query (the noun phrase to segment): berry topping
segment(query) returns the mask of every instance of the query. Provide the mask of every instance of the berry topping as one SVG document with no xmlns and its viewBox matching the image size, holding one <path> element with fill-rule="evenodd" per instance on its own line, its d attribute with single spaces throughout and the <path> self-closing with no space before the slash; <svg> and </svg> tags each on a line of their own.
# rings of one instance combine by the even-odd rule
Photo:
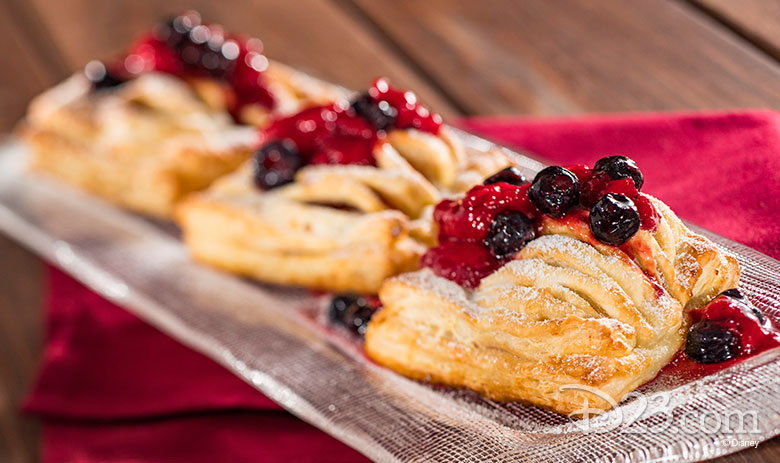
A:
<svg viewBox="0 0 780 463">
<path fill-rule="evenodd" d="M 233 90 L 236 99 L 231 110 L 235 117 L 240 113 L 241 109 L 249 105 L 256 104 L 269 108 L 273 108 L 276 102 L 275 98 L 266 85 L 263 73 L 269 66 L 268 59 L 262 54 L 263 44 L 259 39 L 251 38 L 252 39 L 228 40 L 223 44 L 222 51 L 227 57 L 236 55 L 236 63 L 232 71 L 227 78 Z"/>
<path fill-rule="evenodd" d="M 439 227 L 439 241 L 460 240 L 478 242 L 482 241 L 488 233 L 497 214 L 504 211 L 519 211 L 532 218 L 539 214 L 528 198 L 528 185 L 518 187 L 507 184 L 496 184 L 492 185 L 479 185 L 472 188 L 460 202 L 444 200 L 434 210 L 434 219 Z"/>
<path fill-rule="evenodd" d="M 535 237 L 535 233 L 533 222 L 524 214 L 520 212 L 504 212 L 496 215 L 489 231 L 484 240 L 484 244 L 494 257 L 499 260 L 503 260 L 512 257 L 526 245 L 530 241 Z"/>
<path fill-rule="evenodd" d="M 265 130 L 264 137 L 271 139 L 282 138 L 293 140 L 306 164 L 375 165 L 374 150 L 386 135 L 385 131 L 393 127 L 402 129 L 412 127 L 422 130 L 434 130 L 433 122 L 439 120 L 417 103 L 413 93 L 400 91 L 390 87 L 385 80 L 379 79 L 368 92 L 358 97 L 350 104 L 344 100 L 327 105 L 309 108 L 289 117 L 277 119 Z M 236 74 L 239 74 L 246 59 L 239 58 Z M 404 124 L 400 123 L 402 115 L 406 118 Z M 237 88 L 243 88 L 239 85 L 233 86 Z M 425 114 L 424 118 L 419 114 Z"/>
<path fill-rule="evenodd" d="M 375 306 L 368 298 L 350 293 L 333 296 L 330 304 L 328 316 L 331 323 L 342 325 L 358 336 L 363 337 L 367 328 L 369 322 L 376 310 Z"/>
<path fill-rule="evenodd" d="M 130 47 L 122 62 L 124 75 L 132 77 L 151 72 L 159 72 L 173 75 L 191 81 L 195 78 L 213 78 L 225 86 L 225 101 L 231 114 L 237 120 L 242 120 L 242 110 L 247 106 L 256 104 L 268 108 L 274 108 L 276 100 L 266 85 L 262 73 L 268 68 L 268 60 L 262 54 L 262 44 L 259 40 L 239 38 L 228 35 L 221 26 L 214 24 L 203 24 L 198 13 L 190 11 L 160 24 Z"/>
<path fill-rule="evenodd" d="M 84 74 L 91 83 L 94 89 L 107 89 L 116 87 L 124 83 L 125 81 L 122 77 L 109 71 L 102 62 L 94 60 L 85 65 Z"/>
<path fill-rule="evenodd" d="M 647 196 L 643 194 L 639 194 L 632 199 L 639 212 L 641 220 L 641 224 L 640 228 L 651 232 L 655 232 L 661 219 L 660 214 Z"/>
<path fill-rule="evenodd" d="M 440 115 L 431 112 L 425 107 L 420 104 L 415 94 L 410 91 L 404 91 L 391 87 L 386 79 L 381 78 L 374 81 L 373 85 L 369 88 L 368 92 L 372 99 L 380 106 L 383 101 L 396 110 L 397 114 L 395 121 L 395 127 L 399 129 L 415 129 L 434 134 L 438 134 L 442 125 L 442 119 Z"/>
<path fill-rule="evenodd" d="M 641 220 L 637 209 L 633 202 L 623 194 L 609 193 L 594 205 L 590 211 L 590 225 L 592 233 L 597 240 L 607 245 L 616 246 L 622 245 L 632 237 L 639 229 Z"/>
<path fill-rule="evenodd" d="M 692 325 L 688 333 L 685 349 L 685 353 L 692 359 L 697 362 L 706 364 L 723 362 L 737 357 L 740 353 L 740 344 L 738 335 L 731 328 L 713 321 L 707 320 L 703 320 Z"/>
<path fill-rule="evenodd" d="M 635 161 L 625 156 L 611 156 L 600 159 L 594 166 L 594 172 L 605 172 L 611 178 L 615 180 L 630 178 L 633 180 L 636 190 L 641 190 L 644 181 L 643 176 Z"/>
<path fill-rule="evenodd" d="M 528 183 L 526 179 L 519 169 L 513 166 L 511 166 L 503 169 L 484 180 L 483 185 L 490 185 L 502 182 L 517 186 L 521 186 Z"/>
<path fill-rule="evenodd" d="M 780 346 L 780 335 L 769 320 L 745 297 L 736 289 L 730 289 L 715 297 L 707 306 L 690 311 L 692 325 L 691 330 L 698 325 L 705 322 L 719 326 L 722 330 L 728 330 L 736 337 L 737 349 L 732 349 L 739 357 L 746 357 L 754 355 L 768 349 Z M 692 347 L 693 354 L 689 353 L 688 346 L 685 351 L 694 360 L 698 362 L 700 354 Z M 689 334 L 689 343 L 692 336 L 697 336 Z"/>
<path fill-rule="evenodd" d="M 394 126 L 397 115 L 397 110 L 386 101 L 375 102 L 370 93 L 364 93 L 358 97 L 351 103 L 351 107 L 356 114 L 366 120 L 378 131 L 386 131 Z"/>
<path fill-rule="evenodd" d="M 563 167 L 575 174 L 578 180 L 581 188 L 584 183 L 590 179 L 593 173 L 589 166 L 583 165 L 568 165 Z"/>
<path fill-rule="evenodd" d="M 178 48 L 180 57 L 187 67 L 190 73 L 194 75 L 201 74 L 209 75 L 215 78 L 224 78 L 235 64 L 238 56 L 238 45 L 233 41 L 232 47 L 227 43 L 223 29 L 216 25 L 196 25 L 188 34 Z"/>
<path fill-rule="evenodd" d="M 260 148 L 256 153 L 253 162 L 254 182 L 260 189 L 267 190 L 281 186 L 292 181 L 297 171 L 303 164 L 302 160 L 294 143 L 287 139 L 280 139 L 271 141 Z"/>
<path fill-rule="evenodd" d="M 487 178 L 483 184 L 471 188 L 461 200 L 444 200 L 435 207 L 432 218 L 438 227 L 439 246 L 430 250 L 422 262 L 437 274 L 469 287 L 477 286 L 481 278 L 496 270 L 534 238 L 545 233 L 556 233 L 563 227 L 583 241 L 596 245 L 596 240 L 611 246 L 623 246 L 640 228 L 654 232 L 661 218 L 650 198 L 637 190 L 634 178 L 628 175 L 616 179 L 606 169 L 616 164 L 624 167 L 612 169 L 616 172 L 627 172 L 634 162 L 622 157 L 612 157 L 603 159 L 598 169 L 592 170 L 585 165 L 557 166 L 547 167 L 538 173 L 531 184 L 527 183 L 517 168 L 506 168 Z M 642 248 L 629 245 L 620 249 L 635 260 Z"/>
<path fill-rule="evenodd" d="M 297 114 L 276 120 L 265 130 L 264 136 L 272 139 L 283 138 L 293 140 L 306 164 L 335 164 L 375 165 L 373 151 L 380 136 L 367 121 L 347 109 L 346 102 L 339 102 L 333 104 L 305 109 Z"/>
<path fill-rule="evenodd" d="M 421 260 L 421 265 L 432 269 L 435 274 L 455 282 L 464 287 L 473 288 L 478 286 L 481 279 L 488 275 L 500 266 L 499 262 L 487 251 L 482 243 L 476 243 L 451 241 L 442 243 L 425 253 Z"/>
<path fill-rule="evenodd" d="M 529 197 L 535 206 L 542 212 L 553 217 L 559 217 L 566 213 L 570 208 L 576 204 L 579 198 L 579 182 L 576 175 L 567 169 L 559 166 L 550 166 L 539 172 L 535 177 L 528 192 Z"/>
<path fill-rule="evenodd" d="M 201 24 L 201 18 L 198 12 L 193 11 L 189 11 L 182 14 L 157 25 L 154 32 L 156 37 L 172 47 L 178 47 L 183 44 L 192 29 Z"/>
<path fill-rule="evenodd" d="M 184 65 L 188 74 L 196 75 L 201 74 L 209 75 L 216 78 L 224 78 L 234 65 L 238 54 L 236 45 L 223 49 L 227 42 L 224 31 L 219 25 L 207 25 L 201 24 L 201 18 L 197 12 L 189 11 L 166 22 L 158 25 L 155 30 L 155 38 L 166 45 L 169 49 L 174 50 L 177 57 Z"/>
<path fill-rule="evenodd" d="M 585 182 L 581 184 L 580 199 L 580 204 L 586 208 L 590 208 L 601 199 L 607 190 L 607 185 L 613 180 L 606 172 L 600 171 L 598 172 L 594 172 Z"/>
<path fill-rule="evenodd" d="M 766 323 L 766 319 L 763 313 L 756 307 L 742 294 L 740 290 L 736 288 L 732 288 L 724 291 L 715 298 L 724 297 L 731 298 L 733 301 L 731 305 L 740 309 L 746 314 L 753 317 L 762 325 Z"/>
<path fill-rule="evenodd" d="M 176 51 L 163 41 L 154 37 L 145 37 L 133 45 L 124 59 L 123 64 L 128 73 L 132 75 L 138 75 L 149 72 L 158 72 L 165 73 L 177 76 L 181 76 L 184 72 L 184 67 L 182 62 Z"/>
</svg>

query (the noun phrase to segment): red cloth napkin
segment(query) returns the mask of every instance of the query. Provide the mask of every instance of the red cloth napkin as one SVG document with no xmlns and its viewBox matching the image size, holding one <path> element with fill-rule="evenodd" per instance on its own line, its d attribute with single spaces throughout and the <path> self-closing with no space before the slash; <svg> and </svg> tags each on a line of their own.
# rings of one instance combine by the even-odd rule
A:
<svg viewBox="0 0 780 463">
<path fill-rule="evenodd" d="M 223 461 L 238 462 L 363 462 L 368 460 L 359 453 L 295 417 L 213 361 L 175 341 L 130 313 L 104 299 L 54 267 L 48 267 L 47 326 L 42 368 L 24 410 L 44 418 L 42 455 L 44 462 L 183 462 L 190 463 Z"/>
<path fill-rule="evenodd" d="M 26 410 L 44 418 L 43 456 L 46 462 L 180 461 L 185 462 L 240 461 L 365 461 L 363 456 L 279 409 L 275 404 L 210 360 L 184 347 L 128 313 L 106 301 L 58 271 L 51 269 L 48 308 L 47 344 L 39 379 L 29 397 Z M 529 150 L 558 164 L 591 163 L 604 155 L 624 154 L 634 158 L 646 176 L 644 190 L 664 200 L 682 217 L 774 256 L 780 255 L 780 115 L 769 110 L 725 113 L 667 114 L 591 117 L 576 119 L 485 118 L 462 121 L 461 126 L 495 140 Z"/>
</svg>

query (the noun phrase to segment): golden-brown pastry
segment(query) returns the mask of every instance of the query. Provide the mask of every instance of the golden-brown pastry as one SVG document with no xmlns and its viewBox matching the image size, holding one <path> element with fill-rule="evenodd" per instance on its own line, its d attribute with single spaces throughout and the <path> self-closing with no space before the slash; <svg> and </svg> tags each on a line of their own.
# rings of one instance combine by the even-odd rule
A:
<svg viewBox="0 0 780 463">
<path fill-rule="evenodd" d="M 440 244 L 423 257 L 424 269 L 388 279 L 378 293 L 384 307 L 370 321 L 365 338 L 366 353 L 375 361 L 411 378 L 472 389 L 490 398 L 505 401 L 522 401 L 566 414 L 608 409 L 637 387 L 653 378 L 681 347 L 687 328 L 687 311 L 703 305 L 715 295 L 738 284 L 739 268 L 735 259 L 722 253 L 711 241 L 690 231 L 665 204 L 636 190 L 642 183 L 627 177 L 626 171 L 608 166 L 628 162 L 622 157 L 597 164 L 595 172 L 583 167 L 544 169 L 531 185 L 517 186 L 504 183 L 475 187 L 462 200 L 445 202 L 437 207 Z"/>
<path fill-rule="evenodd" d="M 217 25 L 202 25 L 196 13 L 188 12 L 157 28 L 137 41 L 119 62 L 107 67 L 99 62 L 92 62 L 81 72 L 35 98 L 19 131 L 31 148 L 30 168 L 54 175 L 67 182 L 133 210 L 159 217 L 169 217 L 175 203 L 188 193 L 206 188 L 217 178 L 234 170 L 250 157 L 258 142 L 254 129 L 236 122 L 264 126 L 274 117 L 296 112 L 309 105 L 331 100 L 346 91 L 311 79 L 281 64 L 268 62 L 257 39 L 229 39 Z"/>
<path fill-rule="evenodd" d="M 176 215 L 184 240 L 196 259 L 227 270 L 272 283 L 297 285 L 324 290 L 375 293 L 386 277 L 417 268 L 419 257 L 433 240 L 430 216 L 433 206 L 445 196 L 462 191 L 508 163 L 504 153 L 467 155 L 448 127 L 442 126 L 438 117 L 417 104 L 412 94 L 391 89 L 384 80 L 378 80 L 370 91 L 350 104 L 344 101 L 306 110 L 294 116 L 276 121 L 263 134 L 265 144 L 255 159 L 233 174 L 217 182 L 212 188 L 183 202 Z"/>
<path fill-rule="evenodd" d="M 94 94 L 86 78 L 78 75 L 41 95 L 31 103 L 27 118 L 20 132 L 31 148 L 30 167 L 34 170 L 54 175 L 67 182 L 130 209 L 159 217 L 169 216 L 174 203 L 188 193 L 207 187 L 214 179 L 233 170 L 250 156 L 257 138 L 253 128 L 235 125 L 226 113 L 212 111 L 200 101 L 183 81 L 163 74 L 150 73 L 128 82 L 110 93 Z"/>
</svg>

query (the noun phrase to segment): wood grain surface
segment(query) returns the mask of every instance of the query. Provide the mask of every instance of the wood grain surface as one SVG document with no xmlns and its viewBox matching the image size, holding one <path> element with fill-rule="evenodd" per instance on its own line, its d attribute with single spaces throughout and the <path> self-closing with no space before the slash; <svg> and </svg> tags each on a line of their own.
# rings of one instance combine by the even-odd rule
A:
<svg viewBox="0 0 780 463">
<path fill-rule="evenodd" d="M 389 35 L 433 79 L 468 113 L 486 114 L 527 112 L 537 114 L 649 110 L 662 110 L 780 106 L 780 71 L 775 62 L 688 6 L 667 1 L 598 1 L 564 0 L 522 2 L 521 8 L 513 0 L 492 0 L 489 7 L 483 2 L 452 2 L 445 0 L 354 0 L 376 26 Z"/>
<path fill-rule="evenodd" d="M 690 0 L 692 5 L 699 7 L 703 13 L 722 23 L 727 28 L 732 30 L 758 48 L 762 50 L 776 60 L 780 60 L 780 0 Z"/>
<path fill-rule="evenodd" d="M 31 97 L 96 58 L 109 58 L 120 53 L 140 32 L 162 17 L 195 7 L 209 20 L 222 23 L 229 29 L 260 37 L 270 57 L 350 88 L 364 88 L 375 76 L 386 75 L 399 85 L 410 88 L 446 116 L 485 114 L 575 114 L 589 112 L 763 107 L 780 109 L 780 0 L 616 0 L 481 0 L 297 0 L 169 1 L 1 0 L 0 5 L 0 41 L 7 49 L 0 59 L 0 127 L 7 132 L 13 128 Z M 43 283 L 39 259 L 7 239 L 0 237 L 0 462 L 39 462 L 39 430 L 36 422 L 17 411 L 34 375 L 41 348 Z M 780 438 L 716 461 L 723 462 L 780 462 Z"/>
</svg>

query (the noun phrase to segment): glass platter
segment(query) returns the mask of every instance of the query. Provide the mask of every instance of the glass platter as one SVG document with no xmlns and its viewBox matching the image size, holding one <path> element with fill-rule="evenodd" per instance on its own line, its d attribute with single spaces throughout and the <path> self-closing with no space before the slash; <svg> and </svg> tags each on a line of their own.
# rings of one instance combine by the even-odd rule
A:
<svg viewBox="0 0 780 463">
<path fill-rule="evenodd" d="M 495 403 L 467 391 L 430 386 L 409 380 L 368 361 L 355 339 L 321 322 L 326 300 L 305 291 L 261 285 L 192 263 L 178 238 L 175 226 L 143 218 L 25 170 L 25 147 L 11 137 L 0 144 L 0 230 L 110 299 L 190 347 L 215 360 L 290 411 L 377 461 L 586 461 L 625 462 L 700 461 L 729 453 L 780 434 L 780 349 L 773 350 L 696 381 L 661 377 L 610 412 L 593 419 L 575 420 L 530 406 Z M 737 257 L 743 269 L 742 288 L 755 305 L 776 322 L 780 316 L 780 262 L 710 232 L 695 228 Z M 503 148 L 464 132 L 457 132 L 468 149 L 482 151 Z M 544 164 L 514 152 L 519 167 L 531 177 Z"/>
</svg>

